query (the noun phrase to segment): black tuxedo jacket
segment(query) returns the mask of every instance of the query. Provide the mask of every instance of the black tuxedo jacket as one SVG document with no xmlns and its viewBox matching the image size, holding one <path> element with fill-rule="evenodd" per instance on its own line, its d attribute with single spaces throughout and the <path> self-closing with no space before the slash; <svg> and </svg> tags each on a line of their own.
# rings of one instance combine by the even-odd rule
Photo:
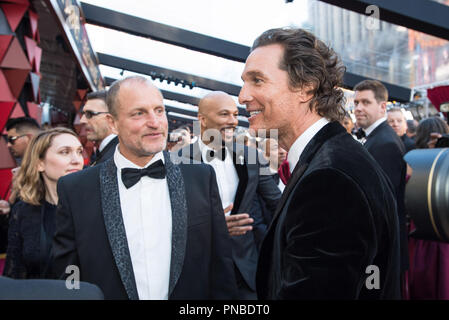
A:
<svg viewBox="0 0 449 320">
<path fill-rule="evenodd" d="M 261 166 L 259 159 L 259 154 L 256 149 L 247 147 L 243 145 L 234 143 L 232 147 L 233 161 L 239 180 L 238 186 L 233 207 L 231 214 L 243 213 L 247 213 L 254 219 L 253 230 L 248 232 L 244 235 L 231 237 L 233 245 L 233 259 L 236 266 L 249 287 L 253 290 L 256 291 L 255 278 L 255 274 L 257 266 L 257 261 L 259 253 L 260 241 L 263 237 L 260 233 L 265 233 L 266 227 L 262 211 L 260 205 L 255 205 L 259 200 L 258 195 L 264 200 L 268 209 L 274 213 L 281 197 L 281 192 L 269 174 L 269 166 Z M 187 159 L 189 164 L 197 164 L 203 162 L 198 141 L 185 147 L 178 152 L 176 161 L 184 161 L 182 159 Z M 261 172 L 266 173 L 261 175 Z"/>
<path fill-rule="evenodd" d="M 361 144 L 354 140 L 338 122 L 331 122 L 322 128 L 307 145 L 302 154 L 283 193 L 279 206 L 262 244 L 257 273 L 257 288 L 259 299 L 393 299 L 399 297 L 399 256 L 398 225 L 395 202 L 392 191 L 382 170 Z M 379 268 L 380 289 L 369 290 L 365 282 L 372 272 L 366 269 L 372 264 Z"/>
<path fill-rule="evenodd" d="M 116 136 L 106 145 L 92 164 L 92 165 L 96 165 L 104 162 L 113 157 L 117 144 L 119 143 L 118 136 Z"/>
<path fill-rule="evenodd" d="M 392 128 L 388 124 L 385 120 L 373 130 L 367 137 L 364 145 L 368 151 L 380 165 L 392 183 L 396 197 L 399 220 L 400 232 L 401 254 L 401 267 L 402 271 L 407 270 L 409 265 L 408 256 L 408 245 L 405 206 L 404 198 L 405 194 L 406 164 L 403 158 L 405 151 L 405 147 L 403 143 Z"/>
<path fill-rule="evenodd" d="M 58 182 L 59 201 L 56 222 L 56 231 L 53 244 L 54 260 L 53 265 L 56 274 L 63 278 L 69 275 L 65 273 L 67 265 L 75 265 L 79 267 L 81 280 L 95 284 L 101 288 L 106 299 L 139 299 L 121 211 L 116 167 L 112 157 L 104 163 L 61 178 Z M 172 214 L 172 243 L 169 285 L 169 299 L 234 299 L 236 292 L 235 282 L 229 281 L 235 277 L 232 261 L 232 249 L 223 213 L 214 171 L 209 165 L 196 166 L 176 165 L 171 162 L 168 155 L 164 152 L 167 173 L 166 177 L 170 195 Z"/>
</svg>

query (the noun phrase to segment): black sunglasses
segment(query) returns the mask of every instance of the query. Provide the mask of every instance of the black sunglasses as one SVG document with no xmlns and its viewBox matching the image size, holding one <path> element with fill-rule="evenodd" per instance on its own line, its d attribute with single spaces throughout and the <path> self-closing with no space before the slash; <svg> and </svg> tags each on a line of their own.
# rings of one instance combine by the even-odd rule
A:
<svg viewBox="0 0 449 320">
<path fill-rule="evenodd" d="M 25 136 L 28 134 L 22 134 L 24 135 L 14 136 L 9 136 L 7 137 L 7 141 L 12 145 L 14 145 L 15 141 L 20 138 Z"/>
<path fill-rule="evenodd" d="M 108 112 L 99 112 L 87 110 L 85 112 L 84 110 L 80 112 L 82 116 L 85 115 L 87 119 L 91 119 L 92 117 L 102 114 L 110 113 Z"/>
</svg>

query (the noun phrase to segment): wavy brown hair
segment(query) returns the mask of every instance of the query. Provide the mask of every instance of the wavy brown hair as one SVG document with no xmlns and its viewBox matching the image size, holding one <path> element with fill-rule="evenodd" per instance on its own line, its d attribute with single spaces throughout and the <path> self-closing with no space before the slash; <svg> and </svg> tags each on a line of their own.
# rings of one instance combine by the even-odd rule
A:
<svg viewBox="0 0 449 320">
<path fill-rule="evenodd" d="M 70 134 L 78 138 L 78 136 L 70 129 L 61 127 L 57 127 L 41 132 L 33 137 L 28 146 L 25 153 L 19 170 L 14 180 L 13 189 L 19 196 L 22 201 L 34 205 L 40 205 L 45 198 L 46 190 L 44 181 L 41 174 L 38 170 L 39 161 L 44 160 L 47 151 L 51 145 L 55 137 L 64 134 Z"/>
<path fill-rule="evenodd" d="M 335 51 L 329 47 L 311 33 L 299 28 L 278 28 L 267 30 L 256 39 L 252 47 L 251 52 L 257 48 L 273 44 L 278 44 L 284 47 L 284 54 L 279 66 L 280 69 L 287 71 L 289 78 L 289 85 L 291 89 L 303 88 L 310 85 L 313 88 L 306 93 L 314 94 L 310 104 L 310 111 L 315 110 L 316 113 L 332 121 L 339 121 L 343 120 L 345 114 L 344 105 L 345 99 L 343 91 L 338 87 L 341 86 L 345 68 Z"/>
</svg>

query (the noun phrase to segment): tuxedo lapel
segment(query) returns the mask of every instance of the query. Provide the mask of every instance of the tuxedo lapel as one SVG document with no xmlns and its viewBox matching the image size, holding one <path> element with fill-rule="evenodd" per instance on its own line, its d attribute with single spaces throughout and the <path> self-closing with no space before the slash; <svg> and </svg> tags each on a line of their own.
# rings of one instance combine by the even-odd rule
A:
<svg viewBox="0 0 449 320">
<path fill-rule="evenodd" d="M 302 153 L 298 162 L 293 170 L 292 175 L 285 188 L 272 221 L 270 228 L 275 223 L 273 223 L 282 211 L 285 204 L 291 193 L 301 178 L 304 174 L 308 166 L 317 152 L 321 147 L 323 143 L 334 136 L 345 132 L 345 129 L 337 122 L 330 122 L 321 129 L 311 140 L 307 145 Z"/>
<path fill-rule="evenodd" d="M 130 300 L 135 300 L 139 299 L 133 269 L 123 219 L 121 209 L 117 176 L 117 168 L 112 158 L 103 163 L 100 169 L 100 183 L 102 207 L 105 225 L 113 255 L 116 264 L 123 284 Z"/>
<path fill-rule="evenodd" d="M 172 163 L 168 153 L 164 152 L 166 172 L 167 173 L 166 177 L 169 191 L 172 214 L 172 237 L 171 260 L 170 270 L 169 291 L 168 297 L 170 297 L 181 273 L 184 261 L 187 239 L 187 203 L 185 193 L 185 187 L 183 178 L 180 167 Z"/>
<path fill-rule="evenodd" d="M 385 126 L 389 126 L 386 120 L 380 124 L 366 137 L 366 141 L 364 144 L 364 145 L 367 149 L 371 145 L 374 140 L 375 142 L 376 135 L 377 135 L 383 130 Z"/>
<path fill-rule="evenodd" d="M 247 157 L 245 157 L 245 146 L 240 144 L 233 143 L 232 149 L 233 161 L 234 166 L 238 175 L 239 181 L 234 200 L 233 210 L 232 208 L 231 214 L 237 214 L 241 203 L 244 198 L 244 194 L 247 188 L 248 180 L 248 170 L 246 162 Z"/>
</svg>

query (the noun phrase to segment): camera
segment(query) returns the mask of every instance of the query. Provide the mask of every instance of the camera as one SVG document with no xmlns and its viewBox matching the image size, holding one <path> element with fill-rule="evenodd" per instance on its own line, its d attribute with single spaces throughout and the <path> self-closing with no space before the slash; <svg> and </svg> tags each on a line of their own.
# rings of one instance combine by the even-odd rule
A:
<svg viewBox="0 0 449 320">
<path fill-rule="evenodd" d="M 411 235 L 415 238 L 427 240 L 432 240 L 449 243 L 449 149 L 445 148 L 425 149 L 413 150 L 407 153 L 404 158 L 407 163 L 412 167 L 413 173 L 406 186 L 405 197 L 405 203 L 407 211 L 413 220 L 416 228 Z"/>
</svg>

